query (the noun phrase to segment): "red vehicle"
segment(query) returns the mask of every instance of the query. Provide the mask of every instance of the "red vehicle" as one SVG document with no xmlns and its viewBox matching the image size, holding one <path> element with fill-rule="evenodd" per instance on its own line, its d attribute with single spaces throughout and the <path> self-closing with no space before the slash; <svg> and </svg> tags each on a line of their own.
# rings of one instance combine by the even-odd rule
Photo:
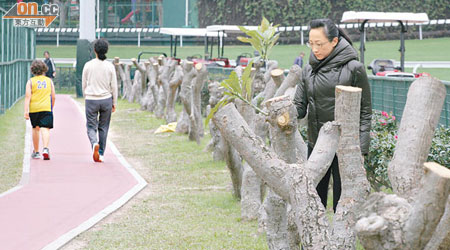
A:
<svg viewBox="0 0 450 250">
<path fill-rule="evenodd" d="M 364 64 L 365 38 L 365 25 L 369 23 L 389 23 L 389 25 L 394 25 L 391 23 L 398 23 L 401 28 L 400 39 L 400 67 L 394 67 L 394 63 L 393 60 L 385 59 L 375 59 L 368 67 L 374 75 L 382 76 L 401 77 L 409 77 L 416 78 L 425 75 L 430 75 L 427 73 L 410 73 L 404 72 L 405 58 L 405 41 L 404 35 L 407 31 L 406 24 L 416 24 L 425 23 L 429 21 L 427 13 L 415 13 L 393 12 L 363 12 L 347 11 L 343 13 L 341 21 L 343 23 L 356 23 L 359 25 L 360 35 L 360 61 Z"/>
<path fill-rule="evenodd" d="M 395 67 L 394 61 L 390 59 L 376 59 L 372 61 L 368 67 L 369 70 L 372 70 L 373 75 L 379 76 L 392 77 L 404 77 L 417 78 L 423 76 L 429 76 L 429 74 L 427 73 L 412 73 L 402 72 L 399 67 Z"/>
</svg>

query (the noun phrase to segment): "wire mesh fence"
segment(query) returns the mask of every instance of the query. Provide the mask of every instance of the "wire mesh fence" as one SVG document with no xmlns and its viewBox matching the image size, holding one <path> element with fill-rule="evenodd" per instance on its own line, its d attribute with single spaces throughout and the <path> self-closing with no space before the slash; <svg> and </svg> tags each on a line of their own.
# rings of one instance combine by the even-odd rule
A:
<svg viewBox="0 0 450 250">
<path fill-rule="evenodd" d="M 410 86 L 415 79 L 413 78 L 403 78 L 381 77 L 369 76 L 369 82 L 371 87 L 372 101 L 372 108 L 374 109 L 393 113 L 400 120 L 406 103 L 407 94 Z M 450 126 L 450 82 L 443 81 L 446 88 L 446 98 L 442 110 L 439 123 L 448 127 Z"/>
<path fill-rule="evenodd" d="M 372 103 L 372 108 L 381 111 L 392 112 L 400 120 L 406 103 L 407 94 L 410 86 L 415 79 L 413 78 L 403 78 L 381 77 L 369 76 L 369 82 L 371 87 Z M 447 91 L 445 101 L 443 106 L 439 123 L 448 127 L 450 126 L 450 82 L 446 81 L 443 81 Z M 221 81 L 226 78 L 227 78 L 233 69 L 232 68 L 214 67 L 209 67 L 208 69 L 210 77 L 210 80 Z"/>
<path fill-rule="evenodd" d="M 32 61 L 35 57 L 35 33 L 34 29 L 19 27 L 14 27 L 12 20 L 2 19 L 0 29 L 1 36 L 0 45 L 1 49 L 0 62 L 0 114 L 2 114 L 14 104 L 19 99 L 25 94 L 25 88 L 27 80 L 31 77 L 30 67 Z M 0 14 L 2 15 L 7 12 L 0 7 Z"/>
</svg>

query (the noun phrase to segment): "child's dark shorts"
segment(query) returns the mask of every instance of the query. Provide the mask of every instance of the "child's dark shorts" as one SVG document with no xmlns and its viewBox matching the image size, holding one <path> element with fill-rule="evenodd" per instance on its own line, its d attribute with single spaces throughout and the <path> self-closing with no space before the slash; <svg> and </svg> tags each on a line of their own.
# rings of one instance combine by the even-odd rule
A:
<svg viewBox="0 0 450 250">
<path fill-rule="evenodd" d="M 31 122 L 33 128 L 40 127 L 45 128 L 49 128 L 49 129 L 53 128 L 53 114 L 54 113 L 45 111 L 46 112 L 43 112 L 29 113 L 30 118 Z"/>
</svg>

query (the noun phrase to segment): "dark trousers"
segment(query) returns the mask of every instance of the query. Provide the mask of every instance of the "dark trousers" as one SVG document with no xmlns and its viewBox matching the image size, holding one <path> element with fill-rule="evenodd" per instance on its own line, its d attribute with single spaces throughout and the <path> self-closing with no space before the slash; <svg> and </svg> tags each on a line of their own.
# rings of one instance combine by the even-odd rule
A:
<svg viewBox="0 0 450 250">
<path fill-rule="evenodd" d="M 99 143 L 99 154 L 103 155 L 105 151 L 107 138 L 111 116 L 112 110 L 112 96 L 111 98 L 100 100 L 85 100 L 86 125 L 88 137 L 91 143 L 91 146 L 95 144 L 95 143 Z"/>
<path fill-rule="evenodd" d="M 341 181 L 339 171 L 338 160 L 336 155 L 335 155 L 330 167 L 325 175 L 321 180 L 317 186 L 316 189 L 321 201 L 325 208 L 326 208 L 327 204 L 327 199 L 328 189 L 331 173 L 333 176 L 333 208 L 334 212 L 336 212 L 336 208 L 341 195 Z M 313 148 L 312 149 L 309 145 L 308 148 L 308 158 L 312 152 Z"/>
</svg>

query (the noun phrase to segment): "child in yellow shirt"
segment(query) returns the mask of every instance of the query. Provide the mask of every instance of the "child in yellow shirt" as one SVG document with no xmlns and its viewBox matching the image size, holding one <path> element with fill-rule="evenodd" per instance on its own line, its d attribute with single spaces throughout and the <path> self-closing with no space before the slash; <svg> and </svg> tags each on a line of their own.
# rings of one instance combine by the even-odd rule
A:
<svg viewBox="0 0 450 250">
<path fill-rule="evenodd" d="M 26 120 L 30 119 L 33 129 L 32 136 L 34 149 L 32 155 L 32 159 L 40 159 L 39 146 L 40 132 L 42 136 L 43 146 L 42 156 L 45 160 L 49 160 L 50 156 L 48 147 L 50 136 L 49 130 L 53 127 L 53 109 L 55 102 L 55 91 L 53 83 L 51 79 L 45 76 L 48 69 L 45 63 L 39 60 L 34 60 L 31 65 L 31 72 L 35 76 L 28 80 L 26 87 L 26 91 L 24 109 L 24 116 Z"/>
</svg>

